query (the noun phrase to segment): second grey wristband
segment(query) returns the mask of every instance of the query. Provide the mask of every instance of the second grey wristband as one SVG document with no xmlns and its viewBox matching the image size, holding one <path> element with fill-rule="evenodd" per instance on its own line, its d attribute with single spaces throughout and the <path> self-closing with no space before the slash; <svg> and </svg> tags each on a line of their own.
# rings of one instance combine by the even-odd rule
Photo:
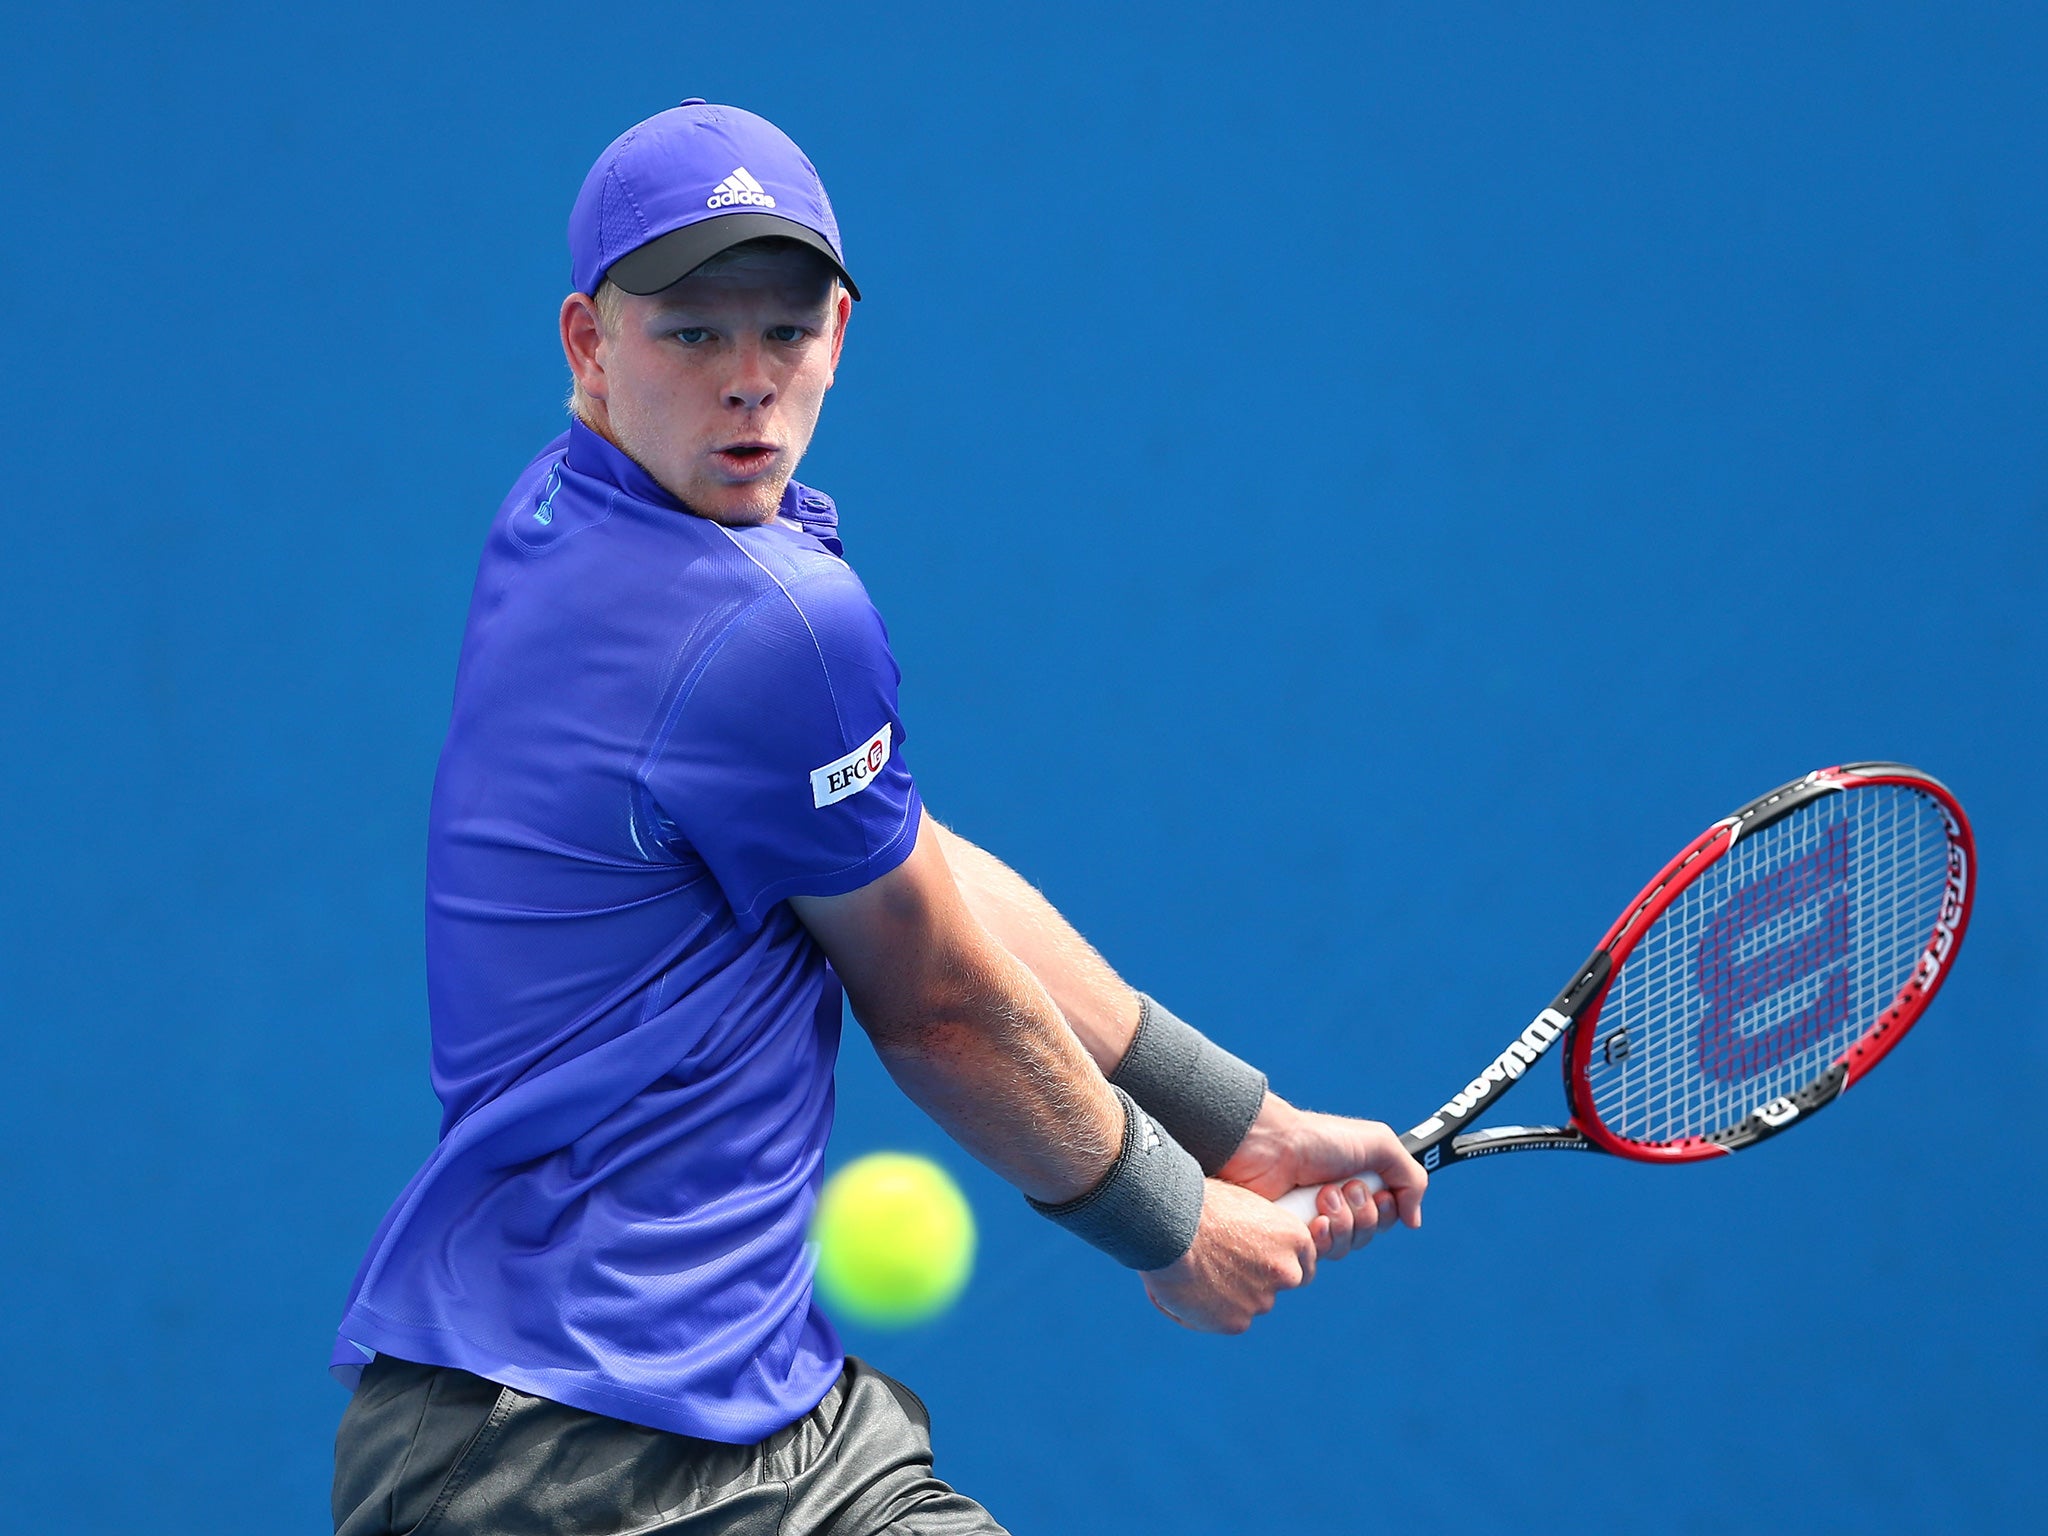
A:
<svg viewBox="0 0 2048 1536">
<path fill-rule="evenodd" d="M 1204 1176 L 1192 1157 L 1154 1123 L 1128 1093 L 1111 1085 L 1126 1114 L 1119 1154 L 1099 1184 L 1077 1200 L 1051 1205 L 1026 1197 L 1032 1208 L 1132 1269 L 1151 1270 L 1171 1265 L 1189 1250 L 1196 1234 L 1205 1195 Z"/>
<path fill-rule="evenodd" d="M 1240 1145 L 1264 1101 L 1267 1077 L 1215 1044 L 1148 996 L 1140 993 L 1140 1022 L 1129 1049 L 1108 1080 L 1128 1091 L 1197 1160 L 1205 1175 L 1217 1174 Z"/>
</svg>

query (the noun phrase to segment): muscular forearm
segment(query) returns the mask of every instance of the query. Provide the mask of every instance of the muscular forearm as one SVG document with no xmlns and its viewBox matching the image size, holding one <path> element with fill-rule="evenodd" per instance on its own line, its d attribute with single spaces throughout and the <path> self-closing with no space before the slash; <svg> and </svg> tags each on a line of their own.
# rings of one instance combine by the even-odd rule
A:
<svg viewBox="0 0 2048 1536">
<path fill-rule="evenodd" d="M 1047 986 L 1071 1029 L 1111 1081 L 1126 1089 L 1213 1173 L 1233 1156 L 1251 1123 L 1274 1124 L 1289 1108 L 1265 1090 L 1263 1077 L 1130 988 L 1042 895 L 995 857 L 955 834 L 940 828 L 942 846 L 964 900 L 990 933 Z"/>
<path fill-rule="evenodd" d="M 976 1158 L 1030 1196 L 1053 1204 L 1074 1198 L 1096 1185 L 1116 1153 L 1122 1133 L 1122 1111 L 1103 1078 L 1031 972 L 992 941 L 968 968 L 951 1006 L 922 1019 L 878 1019 L 866 1025 L 879 1057 L 903 1091 Z"/>
<path fill-rule="evenodd" d="M 994 856 L 947 829 L 939 828 L 944 853 L 970 909 L 985 929 L 1043 985 L 1071 1029 L 1104 1074 L 1112 1072 L 1123 1058 L 1139 1022 L 1139 996 L 1035 888 Z"/>
<path fill-rule="evenodd" d="M 1032 1197 L 1052 1204 L 1078 1197 L 1099 1182 L 1122 1144 L 1123 1109 L 1045 989 L 1027 968 L 976 921 L 948 867 L 934 822 L 926 821 L 911 855 L 897 871 L 862 890 L 835 898 L 792 897 L 792 906 L 824 948 L 887 1069 L 908 1094 L 973 1155 Z"/>
<path fill-rule="evenodd" d="M 1312 1271 L 1318 1247 L 1335 1253 L 1354 1242 L 1353 1209 L 1341 1199 L 1309 1227 L 1248 1190 L 1210 1179 L 1170 1121 L 1175 1116 L 1251 1161 L 1276 1194 L 1310 1162 L 1282 1157 L 1292 1140 L 1267 1111 L 1287 1109 L 1249 1074 L 1263 1107 L 1255 1118 L 1275 1134 L 1246 1136 L 1253 1101 L 1229 1087 L 1246 1083 L 1244 1064 L 1213 1060 L 1214 1047 L 1152 1004 L 1138 1022 L 1138 1000 L 1037 894 L 980 849 L 945 835 L 927 817 L 908 859 L 864 888 L 834 896 L 792 896 L 791 906 L 825 951 L 887 1068 L 913 1099 L 973 1155 L 1031 1196 L 1049 1216 L 1146 1276 L 1155 1302 L 1190 1325 L 1235 1331 Z M 1370 1168 L 1395 1189 L 1404 1170 L 1374 1164 L 1371 1147 L 1352 1148 L 1331 1135 L 1342 1174 Z M 1422 1177 L 1384 1127 L 1377 1127 L 1397 1160 Z M 1097 1063 L 1118 1069 L 1113 1089 Z M 1344 1193 L 1364 1200 L 1362 1184 Z"/>
</svg>

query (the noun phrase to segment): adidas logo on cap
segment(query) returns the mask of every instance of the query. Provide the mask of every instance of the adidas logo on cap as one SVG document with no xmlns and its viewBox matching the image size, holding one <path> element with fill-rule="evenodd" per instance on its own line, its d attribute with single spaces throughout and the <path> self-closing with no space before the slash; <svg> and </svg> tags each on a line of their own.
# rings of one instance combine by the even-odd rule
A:
<svg viewBox="0 0 2048 1536">
<path fill-rule="evenodd" d="M 738 167 L 729 176 L 719 183 L 707 200 L 707 208 L 721 208 L 740 206 L 775 207 L 777 202 L 744 167 Z"/>
</svg>

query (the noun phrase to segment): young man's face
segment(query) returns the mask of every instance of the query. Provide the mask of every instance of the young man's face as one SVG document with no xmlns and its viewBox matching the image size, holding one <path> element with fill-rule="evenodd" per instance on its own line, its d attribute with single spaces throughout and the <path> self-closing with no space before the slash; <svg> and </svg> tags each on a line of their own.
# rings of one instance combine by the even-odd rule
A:
<svg viewBox="0 0 2048 1536">
<path fill-rule="evenodd" d="M 572 296 L 562 312 L 565 348 L 583 393 L 595 404 L 592 423 L 694 512 L 734 527 L 769 521 L 814 431 L 825 394 L 833 382 L 851 302 L 825 261 L 800 245 L 780 243 L 737 255 L 708 272 L 699 271 L 652 296 L 623 295 L 619 325 L 605 335 L 587 298 Z"/>
</svg>

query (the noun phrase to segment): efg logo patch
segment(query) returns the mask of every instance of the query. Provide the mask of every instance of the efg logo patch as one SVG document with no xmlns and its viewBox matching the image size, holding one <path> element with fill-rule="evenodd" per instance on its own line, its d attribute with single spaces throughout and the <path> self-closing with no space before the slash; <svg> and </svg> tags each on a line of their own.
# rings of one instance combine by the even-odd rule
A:
<svg viewBox="0 0 2048 1536">
<path fill-rule="evenodd" d="M 811 778 L 815 807 L 823 808 L 864 790 L 890 759 L 893 725 L 885 724 L 877 734 L 845 756 L 812 771 Z"/>
</svg>

